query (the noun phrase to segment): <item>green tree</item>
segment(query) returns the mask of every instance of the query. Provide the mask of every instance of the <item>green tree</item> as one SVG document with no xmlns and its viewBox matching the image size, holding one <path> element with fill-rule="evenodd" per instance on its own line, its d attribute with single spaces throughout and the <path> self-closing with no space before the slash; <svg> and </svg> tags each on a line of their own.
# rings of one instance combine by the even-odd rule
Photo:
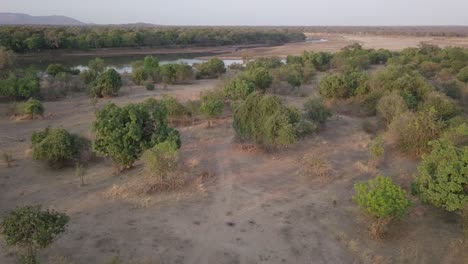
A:
<svg viewBox="0 0 468 264">
<path fill-rule="evenodd" d="M 26 206 L 24 207 L 19 207 L 11 211 L 3 220 L 0 224 L 0 232 L 5 238 L 7 245 L 12 246 L 16 246 L 25 251 L 23 258 L 23 263 L 32 264 L 37 264 L 36 255 L 37 250 L 45 248 L 58 238 L 59 235 L 65 231 L 67 223 L 69 222 L 69 217 L 65 214 L 53 211 L 44 211 L 38 206 Z"/>
<path fill-rule="evenodd" d="M 175 142 L 180 148 L 180 137 L 178 131 L 169 127 L 167 119 L 167 111 L 162 103 L 154 99 L 150 99 L 140 104 L 129 104 L 120 108 L 111 102 L 96 112 L 96 120 L 93 124 L 93 131 L 97 134 L 93 145 L 93 150 L 100 155 L 109 157 L 123 168 L 128 168 L 132 166 L 135 160 L 139 158 L 144 150 L 152 147 L 156 144 L 169 140 Z"/>
</svg>

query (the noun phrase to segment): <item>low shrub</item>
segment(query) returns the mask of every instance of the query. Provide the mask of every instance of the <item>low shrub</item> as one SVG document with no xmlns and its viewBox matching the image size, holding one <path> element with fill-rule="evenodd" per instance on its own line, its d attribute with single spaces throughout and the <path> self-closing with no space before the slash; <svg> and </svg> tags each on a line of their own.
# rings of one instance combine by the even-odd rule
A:
<svg viewBox="0 0 468 264">
<path fill-rule="evenodd" d="M 169 122 L 173 123 L 173 122 L 187 118 L 190 116 L 189 110 L 181 103 L 175 97 L 168 95 L 164 95 L 160 101 L 164 106 L 166 108 L 168 119 L 169 117 Z"/>
<path fill-rule="evenodd" d="M 375 138 L 374 138 L 369 145 L 369 158 L 372 165 L 377 166 L 383 159 L 385 153 L 383 137 L 379 136 Z"/>
<path fill-rule="evenodd" d="M 249 95 L 254 92 L 255 88 L 255 84 L 252 82 L 239 78 L 235 78 L 226 84 L 224 88 L 224 95 L 227 99 L 232 100 L 243 100 Z"/>
<path fill-rule="evenodd" d="M 120 76 L 115 69 L 109 69 L 103 73 L 104 74 L 99 75 L 96 81 L 90 90 L 91 97 L 109 97 L 116 96 L 122 85 L 122 81 Z"/>
<path fill-rule="evenodd" d="M 170 185 L 174 185 L 174 180 L 178 180 L 176 169 L 177 171 L 179 155 L 177 147 L 175 143 L 170 141 L 167 141 L 160 143 L 149 149 L 144 152 L 142 157 L 147 173 L 154 177 L 161 183 Z"/>
<path fill-rule="evenodd" d="M 257 93 L 253 93 L 244 100 L 235 105 L 233 117 L 233 126 L 239 138 L 248 140 L 252 140 L 258 144 L 269 147 L 282 146 L 290 144 L 295 142 L 298 136 L 297 126 L 300 120 L 300 115 L 297 110 L 289 108 L 283 104 L 279 98 L 271 95 L 264 95 Z"/>
<path fill-rule="evenodd" d="M 330 110 L 325 106 L 322 99 L 318 98 L 311 98 L 305 102 L 303 107 L 304 109 L 304 117 L 308 120 L 319 124 L 323 124 L 332 115 Z"/>
<path fill-rule="evenodd" d="M 306 154 L 300 161 L 302 166 L 300 173 L 301 176 L 310 177 L 317 177 L 323 180 L 327 180 L 332 176 L 333 170 L 331 163 L 323 156 L 310 154 Z"/>
<path fill-rule="evenodd" d="M 153 83 L 149 83 L 145 85 L 146 89 L 146 90 L 151 91 L 155 90 L 155 85 Z"/>
<path fill-rule="evenodd" d="M 31 98 L 25 102 L 21 103 L 17 106 L 16 113 L 20 114 L 21 115 L 25 115 L 29 116 L 29 118 L 33 119 L 35 115 L 42 115 L 44 112 L 44 107 L 42 103 L 38 100 Z"/>
<path fill-rule="evenodd" d="M 148 77 L 147 73 L 143 67 L 141 67 L 133 69 L 131 76 L 131 78 L 134 83 L 138 85 L 142 84 Z"/>
<path fill-rule="evenodd" d="M 185 83 L 192 80 L 193 78 L 193 71 L 192 67 L 186 64 L 164 64 L 166 65 L 161 65 L 159 68 L 159 74 L 161 79 L 163 83 L 168 84 L 176 84 Z"/>
<path fill-rule="evenodd" d="M 468 163 L 468 147 L 458 147 L 447 140 L 437 140 L 430 143 L 432 147 L 430 154 L 424 156 L 421 163 L 418 168 L 417 182 L 420 196 L 422 200 L 449 211 L 463 210 L 468 203 L 468 173 L 467 169 Z"/>
<path fill-rule="evenodd" d="M 31 139 L 32 143 L 33 157 L 36 160 L 45 161 L 50 167 L 61 167 L 67 164 L 67 163 L 79 160 L 86 140 L 77 135 L 69 133 L 68 131 L 62 128 L 47 128 L 42 131 L 37 131 L 33 133 Z"/>
<path fill-rule="evenodd" d="M 378 115 L 387 125 L 389 124 L 396 118 L 409 110 L 403 98 L 395 91 L 380 98 L 378 102 L 376 107 Z"/>
<path fill-rule="evenodd" d="M 363 95 L 369 93 L 368 83 L 368 76 L 362 72 L 349 72 L 351 73 L 342 74 L 338 73 L 325 75 L 319 82 L 319 94 L 326 98 L 337 98 L 339 99 L 348 98 L 355 95 Z"/>
<path fill-rule="evenodd" d="M 226 68 L 224 63 L 221 59 L 217 58 L 212 58 L 205 62 L 198 64 L 194 65 L 197 71 L 196 78 L 201 79 L 218 78 L 219 77 L 226 72 Z"/>
<path fill-rule="evenodd" d="M 327 74 L 320 80 L 319 85 L 319 91 L 320 95 L 326 98 L 345 98 L 349 97 L 351 93 L 350 94 L 349 88 L 346 84 L 344 79 L 341 75 L 337 74 Z"/>
<path fill-rule="evenodd" d="M 0 80 L 0 96 L 3 96 L 13 98 L 26 98 L 37 97 L 40 92 L 40 84 L 39 79 L 36 75 L 36 73 L 30 72 L 26 72 L 25 74 L 21 75 L 10 74 L 6 79 Z"/>
<path fill-rule="evenodd" d="M 199 108 L 200 113 L 204 115 L 208 120 L 208 127 L 211 127 L 212 123 L 212 119 L 219 117 L 222 113 L 224 108 L 224 104 L 223 100 L 216 96 L 214 96 L 210 94 L 205 94 L 207 95 L 202 96 L 201 101 L 200 110 Z"/>
<path fill-rule="evenodd" d="M 72 69 L 69 67 L 67 67 L 61 64 L 49 64 L 46 70 L 46 73 L 54 77 L 60 74 L 71 74 L 75 75 L 81 73 L 79 72 L 81 71 Z"/>
<path fill-rule="evenodd" d="M 262 67 L 258 67 L 258 68 L 251 69 L 244 72 L 244 78 L 245 78 L 255 84 L 257 90 L 264 91 L 272 84 L 273 79 L 271 75 L 267 69 Z"/>
<path fill-rule="evenodd" d="M 459 71 L 459 72 L 457 76 L 457 79 L 462 82 L 468 82 L 468 66 L 467 66 L 463 68 Z"/>
<path fill-rule="evenodd" d="M 1 158 L 3 162 L 7 168 L 11 167 L 12 164 L 14 160 L 12 154 L 6 153 L 7 152 L 2 152 L 1 157 Z"/>
<path fill-rule="evenodd" d="M 390 125 L 390 131 L 394 136 L 397 144 L 401 151 L 414 157 L 418 157 L 425 153 L 428 153 L 431 149 L 428 143 L 438 137 L 444 129 L 444 123 L 438 119 L 433 111 L 423 111 L 415 113 L 408 112 L 395 119 Z"/>
<path fill-rule="evenodd" d="M 461 111 L 454 101 L 445 95 L 439 92 L 434 91 L 428 94 L 425 99 L 419 107 L 423 111 L 433 110 L 435 112 L 436 118 L 444 120 L 450 119 L 458 115 Z"/>
<path fill-rule="evenodd" d="M 462 97 L 462 89 L 459 84 L 459 83 L 455 81 L 451 81 L 451 82 L 442 83 L 441 86 L 441 91 L 447 95 L 449 97 L 456 100 L 460 100 Z"/>
<path fill-rule="evenodd" d="M 353 198 L 356 203 L 376 220 L 373 224 L 372 229 L 372 233 L 376 238 L 381 236 L 385 231 L 386 225 L 395 218 L 401 218 L 406 214 L 411 203 L 403 189 L 394 183 L 389 177 L 381 176 L 377 176 L 376 178 L 366 182 L 356 183 L 354 187 L 356 194 Z"/>
</svg>

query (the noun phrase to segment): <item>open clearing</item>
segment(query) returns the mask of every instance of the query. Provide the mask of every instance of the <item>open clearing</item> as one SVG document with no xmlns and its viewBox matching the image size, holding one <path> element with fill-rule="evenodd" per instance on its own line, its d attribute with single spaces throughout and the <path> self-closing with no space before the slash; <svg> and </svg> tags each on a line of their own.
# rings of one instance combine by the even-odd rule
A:
<svg viewBox="0 0 468 264">
<path fill-rule="evenodd" d="M 461 223 L 457 215 L 417 204 L 410 211 L 411 216 L 398 223 L 383 241 L 370 240 L 367 228 L 368 223 L 352 200 L 354 182 L 375 176 L 376 170 L 367 165 L 367 146 L 372 136 L 362 130 L 363 118 L 336 113 L 322 130 L 315 134 L 285 149 L 270 153 L 236 143 L 230 117 L 219 118 L 212 129 L 207 129 L 204 121 L 196 121 L 193 125 L 178 127 L 182 137 L 182 160 L 193 180 L 202 175 L 206 176 L 177 192 L 133 195 L 125 193 L 125 184 L 138 181 L 142 173 L 141 163 L 121 174 L 116 174 L 110 161 L 100 158 L 88 165 L 85 177 L 87 185 L 81 188 L 72 168 L 52 170 L 28 156 L 32 131 L 49 126 L 62 126 L 70 131 L 91 138 L 90 126 L 94 120 L 93 107 L 86 94 L 75 94 L 59 101 L 45 103 L 45 119 L 29 121 L 14 121 L 5 115 L 9 104 L 1 102 L 0 146 L 15 157 L 13 168 L 0 168 L 0 211 L 4 213 L 21 204 L 41 204 L 68 214 L 71 220 L 67 231 L 52 245 L 40 253 L 40 258 L 53 263 L 107 263 L 117 256 L 123 263 L 375 263 L 467 263 L 466 249 L 462 244 Z M 172 94 L 182 101 L 197 98 L 200 92 L 215 87 L 217 80 L 205 80 L 186 85 L 171 85 L 167 89 L 150 92 L 139 86 L 126 86 L 119 92 L 119 97 L 99 102 L 98 107 L 110 100 L 120 105 L 167 93 Z M 413 173 L 417 162 L 400 156 L 391 149 L 384 164 L 379 170 L 395 179 L 408 191 L 410 183 L 403 177 Z M 309 178 L 300 175 L 300 159 L 304 154 L 322 155 L 330 161 L 333 169 L 329 177 Z M 0 263 L 14 263 L 14 254 L 1 244 Z M 305 97 L 285 96 L 289 103 L 298 104 L 304 101 Z M 305 89 L 311 94 L 316 87 L 309 84 Z"/>
</svg>

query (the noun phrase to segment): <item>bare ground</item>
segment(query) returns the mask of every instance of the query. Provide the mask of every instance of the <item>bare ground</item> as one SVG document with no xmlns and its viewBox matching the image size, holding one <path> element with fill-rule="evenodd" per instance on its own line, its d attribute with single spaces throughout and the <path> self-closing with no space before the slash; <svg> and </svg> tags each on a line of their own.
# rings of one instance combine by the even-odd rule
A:
<svg viewBox="0 0 468 264">
<path fill-rule="evenodd" d="M 116 256 L 124 263 L 402 263 L 467 263 L 464 257 L 459 216 L 423 206 L 416 202 L 408 217 L 395 224 L 388 236 L 380 241 L 371 240 L 368 233 L 369 219 L 363 216 L 351 199 L 354 182 L 376 176 L 378 170 L 367 165 L 367 145 L 372 137 L 361 129 L 362 118 L 337 114 L 319 132 L 286 149 L 270 152 L 248 148 L 236 142 L 229 116 L 219 119 L 213 129 L 207 129 L 205 123 L 200 121 L 190 126 L 180 127 L 183 143 L 181 151 L 182 163 L 193 165 L 186 172 L 192 180 L 202 173 L 211 175 L 210 180 L 198 182 L 177 192 L 131 195 L 113 191 L 131 182 L 138 182 L 142 174 L 142 166 L 139 162 L 132 170 L 116 174 L 110 161 L 101 158 L 87 166 L 86 185 L 81 188 L 72 168 L 52 170 L 33 160 L 24 152 L 30 147 L 30 136 L 33 131 L 49 126 L 63 126 L 71 131 L 91 138 L 90 126 L 94 118 L 92 105 L 86 95 L 78 94 L 60 101 L 45 103 L 47 117 L 41 120 L 25 121 L 14 121 L 5 116 L 7 105 L 2 103 L 2 116 L 0 122 L 0 148 L 14 155 L 15 160 L 13 168 L 0 168 L 0 216 L 19 205 L 38 204 L 67 213 L 71 219 L 68 229 L 59 240 L 39 254 L 46 263 L 107 263 Z M 173 86 L 164 91 L 147 92 L 143 87 L 125 87 L 118 98 L 100 101 L 98 107 L 109 101 L 121 104 L 140 101 L 149 97 L 170 93 L 182 100 L 195 99 L 200 91 L 214 87 L 216 81 L 197 81 L 193 84 Z M 379 170 L 402 184 L 407 190 L 417 163 L 391 151 Z M 300 158 L 306 154 L 326 156 L 333 168 L 333 173 L 326 179 L 300 175 Z M 15 263 L 14 250 L 1 247 L 0 263 Z M 287 96 L 287 101 L 298 105 L 306 98 Z"/>
</svg>

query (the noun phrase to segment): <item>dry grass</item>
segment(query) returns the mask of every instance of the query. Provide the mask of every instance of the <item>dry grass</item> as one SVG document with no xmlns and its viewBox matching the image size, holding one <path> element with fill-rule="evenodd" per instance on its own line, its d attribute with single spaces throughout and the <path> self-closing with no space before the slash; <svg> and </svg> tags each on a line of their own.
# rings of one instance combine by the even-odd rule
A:
<svg viewBox="0 0 468 264">
<path fill-rule="evenodd" d="M 314 179 L 318 179 L 322 181 L 326 181 L 330 180 L 333 173 L 333 169 L 331 164 L 328 159 L 321 155 L 310 154 L 306 154 L 300 161 L 301 165 L 301 168 L 298 174 L 304 177 Z"/>
</svg>

